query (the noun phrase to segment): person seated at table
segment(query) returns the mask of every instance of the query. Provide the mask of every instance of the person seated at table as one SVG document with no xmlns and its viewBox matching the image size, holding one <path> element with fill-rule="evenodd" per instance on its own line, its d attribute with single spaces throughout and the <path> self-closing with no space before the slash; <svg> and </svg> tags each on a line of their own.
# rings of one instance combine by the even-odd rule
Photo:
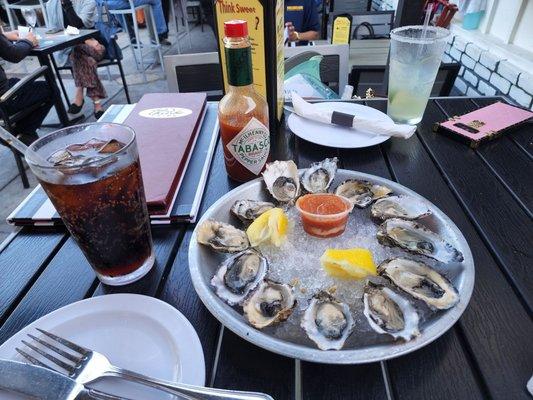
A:
<svg viewBox="0 0 533 400">
<path fill-rule="evenodd" d="M 288 40 L 291 42 L 296 42 L 297 45 L 307 45 L 309 41 L 316 40 L 319 38 L 320 25 L 315 0 L 286 0 L 284 17 L 285 21 L 285 26 L 288 30 Z"/>
<path fill-rule="evenodd" d="M 95 118 L 100 118 L 104 112 L 100 101 L 108 96 L 97 73 L 98 62 L 103 59 L 106 53 L 105 46 L 96 39 L 91 38 L 71 49 L 55 54 L 56 59 L 60 65 L 65 64 L 68 58 L 72 67 L 72 72 L 76 88 L 74 102 L 69 106 L 68 113 L 77 114 L 81 111 L 84 104 L 84 91 L 93 102 Z M 70 25 L 79 29 L 94 28 L 96 13 L 96 0 L 49 0 L 46 5 L 49 26 L 56 28 L 65 28 Z"/>
<path fill-rule="evenodd" d="M 0 33 L 0 58 L 8 62 L 17 63 L 23 60 L 30 52 L 32 48 L 38 45 L 38 40 L 34 34 L 30 31 L 24 38 L 20 38 L 17 31 Z M 50 98 L 52 93 L 48 85 L 45 81 L 35 81 L 30 84 L 19 91 L 18 94 L 6 102 L 6 111 L 11 115 Z M 16 132 L 11 132 L 28 145 L 38 138 L 37 130 L 42 124 L 52 105 L 49 101 L 47 106 L 40 107 L 24 119 L 17 122 Z M 16 84 L 21 79 L 13 78 L 8 79 L 4 70 L 0 64 L 0 95 L 2 95 Z"/>
<path fill-rule="evenodd" d="M 168 46 L 171 45 L 170 41 L 168 39 L 168 29 L 164 14 L 161 0 L 133 0 L 134 7 L 145 5 L 150 5 L 153 15 L 160 44 Z M 107 0 L 107 5 L 109 9 L 125 9 L 130 7 L 130 4 L 128 0 Z M 128 31 L 132 34 L 133 30 L 132 28 L 128 28 Z M 132 42 L 136 39 L 133 37 L 129 38 L 133 39 Z"/>
</svg>

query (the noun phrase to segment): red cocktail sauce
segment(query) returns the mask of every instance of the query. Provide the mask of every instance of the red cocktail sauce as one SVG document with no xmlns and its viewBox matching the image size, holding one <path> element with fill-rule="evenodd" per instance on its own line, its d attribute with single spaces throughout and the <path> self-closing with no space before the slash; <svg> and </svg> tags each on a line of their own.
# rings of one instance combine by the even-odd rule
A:
<svg viewBox="0 0 533 400">
<path fill-rule="evenodd" d="M 350 211 L 352 210 L 352 205 L 349 200 L 334 194 L 324 194 L 311 194 L 305 195 L 299 198 L 296 203 L 296 207 L 300 212 L 301 219 L 304 230 L 310 235 L 323 238 L 338 236 L 344 232 Z"/>
</svg>

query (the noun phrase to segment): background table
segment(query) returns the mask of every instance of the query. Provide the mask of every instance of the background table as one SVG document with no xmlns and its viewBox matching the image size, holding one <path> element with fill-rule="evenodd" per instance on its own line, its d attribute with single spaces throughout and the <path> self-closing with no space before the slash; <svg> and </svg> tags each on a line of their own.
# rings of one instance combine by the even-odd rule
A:
<svg viewBox="0 0 533 400">
<path fill-rule="evenodd" d="M 100 34 L 98 30 L 82 29 L 78 35 L 67 35 L 60 33 L 50 35 L 46 34 L 47 28 L 37 28 L 36 32 L 40 37 L 39 42 L 39 46 L 32 49 L 29 54 L 37 57 L 41 66 L 47 66 L 48 68 L 45 77 L 53 92 L 55 106 L 61 126 L 66 126 L 71 123 L 66 110 L 58 87 L 56 82 L 56 78 L 54 74 L 55 69 L 52 68 L 52 63 L 51 58 L 55 52 L 72 47 L 83 42 L 88 39 L 95 37 Z"/>
<path fill-rule="evenodd" d="M 294 159 L 301 168 L 326 157 L 339 156 L 340 167 L 378 175 L 397 181 L 431 200 L 454 221 L 464 234 L 473 252 L 476 268 L 474 293 L 469 306 L 457 324 L 434 343 L 409 355 L 380 363 L 351 366 L 331 366 L 297 361 L 268 352 L 244 341 L 220 325 L 203 306 L 192 287 L 188 270 L 187 252 L 194 227 L 189 225 L 153 229 L 157 265 L 146 278 L 129 286 L 113 288 L 99 284 L 78 247 L 64 231 L 23 229 L 5 243 L 0 253 L 0 343 L 34 320 L 62 306 L 87 297 L 119 292 L 141 293 L 160 298 L 179 309 L 193 324 L 201 340 L 205 355 L 207 372 L 206 383 L 217 387 L 265 391 L 279 399 L 503 399 L 530 399 L 525 386 L 533 371 L 533 326 L 531 315 L 533 292 L 531 239 L 533 235 L 532 214 L 533 197 L 531 125 L 526 125 L 511 134 L 475 150 L 431 131 L 433 123 L 486 105 L 499 99 L 442 98 L 430 100 L 417 134 L 408 140 L 393 139 L 375 147 L 357 150 L 341 150 L 317 146 L 300 140 L 284 129 L 277 139 L 277 159 Z M 228 179 L 225 171 L 221 144 L 219 141 L 201 210 L 206 210 L 215 200 L 238 185 Z M 368 105 L 384 110 L 387 104 L 382 100 L 371 100 Z"/>
</svg>

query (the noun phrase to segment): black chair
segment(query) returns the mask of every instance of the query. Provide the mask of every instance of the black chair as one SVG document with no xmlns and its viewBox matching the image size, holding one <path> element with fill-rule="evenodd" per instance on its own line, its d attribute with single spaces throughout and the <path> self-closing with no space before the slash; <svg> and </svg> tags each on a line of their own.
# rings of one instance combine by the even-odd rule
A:
<svg viewBox="0 0 533 400">
<path fill-rule="evenodd" d="M 394 26 L 394 11 L 375 11 L 371 12 L 364 12 L 352 14 L 352 30 L 351 35 L 352 39 L 361 39 L 384 38 L 389 37 L 390 33 Z"/>
<path fill-rule="evenodd" d="M 164 56 L 164 66 L 168 87 L 168 91 L 172 93 L 179 92 L 207 92 L 207 100 L 214 101 L 220 100 L 223 96 L 223 84 L 222 71 L 220 67 L 218 53 L 214 52 L 209 52 L 205 53 L 199 53 Z"/>
<path fill-rule="evenodd" d="M 6 107 L 6 103 L 10 100 L 15 99 L 22 89 L 30 85 L 36 80 L 41 77 L 46 73 L 48 68 L 46 66 L 42 66 L 22 79 L 18 82 L 1 96 L 0 97 L 0 115 L 3 121 L 4 128 L 9 132 L 15 132 L 17 128 L 18 123 L 37 110 L 43 107 L 48 107 L 53 103 L 53 99 L 51 98 L 21 110 L 14 114 L 9 114 Z M 1 138 L 0 140 L 1 144 L 8 147 L 13 153 L 24 188 L 29 188 L 29 182 L 22 159 L 22 155 L 14 148 Z"/>
<path fill-rule="evenodd" d="M 118 57 L 117 59 L 104 59 L 98 62 L 97 68 L 109 67 L 115 65 L 118 67 L 120 74 L 125 94 L 128 104 L 131 104 L 131 101 L 127 84 L 124 72 L 121 61 Z M 68 105 L 70 101 L 60 73 L 60 71 L 64 70 L 68 70 L 72 72 L 72 65 L 70 64 L 70 60 L 63 66 L 58 66 L 54 58 L 55 57 L 51 57 L 53 66 L 61 88 Z M 120 54 L 121 50 L 118 47 L 117 43 L 113 40 L 113 44 L 117 49 L 116 54 Z"/>
<path fill-rule="evenodd" d="M 369 87 L 373 89 L 377 97 L 386 97 L 388 92 L 385 81 L 385 76 L 386 66 L 353 66 L 349 78 L 349 82 L 354 88 L 354 94 L 364 97 L 366 91 Z M 444 97 L 449 96 L 460 68 L 460 63 L 442 63 L 437 74 L 430 96 L 439 96 Z"/>
</svg>

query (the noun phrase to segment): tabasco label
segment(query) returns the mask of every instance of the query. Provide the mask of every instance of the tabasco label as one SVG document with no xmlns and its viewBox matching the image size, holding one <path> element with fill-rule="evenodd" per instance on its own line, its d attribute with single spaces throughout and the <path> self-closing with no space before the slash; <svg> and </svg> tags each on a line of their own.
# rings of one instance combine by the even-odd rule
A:
<svg viewBox="0 0 533 400">
<path fill-rule="evenodd" d="M 270 147 L 270 137 L 268 128 L 257 119 L 253 117 L 248 123 L 226 146 L 228 150 L 238 162 L 255 175 L 259 175 L 268 158 Z"/>
</svg>

